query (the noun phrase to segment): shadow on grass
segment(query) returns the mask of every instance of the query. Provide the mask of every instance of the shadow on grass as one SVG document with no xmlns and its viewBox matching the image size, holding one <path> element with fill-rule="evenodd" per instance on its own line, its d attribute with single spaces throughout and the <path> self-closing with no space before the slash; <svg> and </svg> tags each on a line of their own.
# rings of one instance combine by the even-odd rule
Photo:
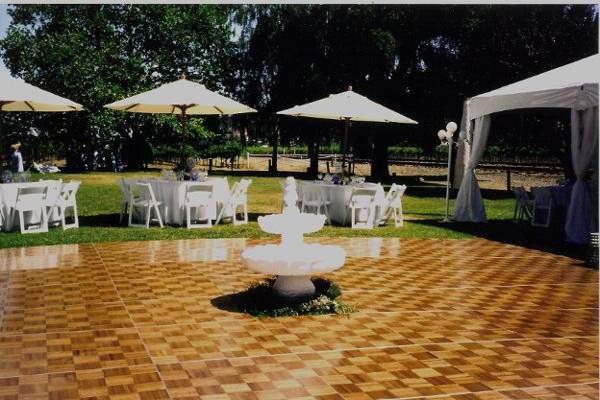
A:
<svg viewBox="0 0 600 400">
<path fill-rule="evenodd" d="M 127 228 L 128 216 L 124 215 L 122 223 L 119 223 L 119 213 L 112 213 L 110 214 L 102 214 L 87 216 L 79 216 L 80 226 L 92 227 L 113 228 Z M 248 213 L 248 217 L 250 222 L 256 222 L 258 217 L 266 215 L 268 213 Z M 226 223 L 229 223 L 228 219 Z M 179 225 L 173 225 L 177 227 Z"/>
<path fill-rule="evenodd" d="M 470 234 L 481 238 L 522 247 L 546 252 L 554 254 L 567 256 L 584 261 L 586 256 L 587 246 L 581 246 L 565 243 L 564 236 L 561 231 L 555 228 L 545 228 L 533 227 L 526 223 L 515 224 L 510 220 L 491 220 L 487 223 L 471 223 L 455 222 L 448 224 L 440 224 L 439 220 L 425 219 L 423 220 L 413 220 L 412 223 L 438 227 L 441 226 L 447 229 L 459 232 Z"/>
<path fill-rule="evenodd" d="M 94 227 L 113 228 L 123 228 L 127 227 L 127 214 L 123 218 L 123 223 L 119 225 L 119 213 L 113 213 L 111 214 L 101 214 L 86 216 L 79 216 L 79 220 L 80 226 Z"/>
<path fill-rule="evenodd" d="M 289 176 L 293 176 L 294 178 L 304 180 L 308 179 L 312 179 L 307 173 L 303 172 L 281 171 L 276 172 L 264 171 L 250 171 L 228 170 L 214 170 L 210 172 L 210 176 L 220 176 L 243 177 L 258 177 L 271 178 L 275 177 L 284 178 Z"/>
</svg>

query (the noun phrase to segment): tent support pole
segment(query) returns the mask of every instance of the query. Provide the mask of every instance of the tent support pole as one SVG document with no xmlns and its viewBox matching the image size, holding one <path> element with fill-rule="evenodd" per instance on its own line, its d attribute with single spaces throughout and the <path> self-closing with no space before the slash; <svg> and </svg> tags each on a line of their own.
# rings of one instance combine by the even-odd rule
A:
<svg viewBox="0 0 600 400">
<path fill-rule="evenodd" d="M 452 152 L 453 140 L 451 136 L 448 140 L 448 164 L 446 188 L 445 205 L 445 214 L 444 219 L 440 222 L 444 223 L 448 223 L 453 222 L 449 218 L 449 207 L 450 185 L 451 170 L 452 160 Z"/>
</svg>

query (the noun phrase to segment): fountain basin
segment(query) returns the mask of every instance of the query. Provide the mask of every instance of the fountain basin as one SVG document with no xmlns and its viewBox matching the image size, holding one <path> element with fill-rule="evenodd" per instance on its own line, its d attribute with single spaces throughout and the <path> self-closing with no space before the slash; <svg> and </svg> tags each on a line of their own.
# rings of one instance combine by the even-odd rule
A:
<svg viewBox="0 0 600 400">
<path fill-rule="evenodd" d="M 318 231 L 322 228 L 325 222 L 326 218 L 324 215 L 319 215 L 307 213 L 299 213 L 296 208 L 296 212 L 292 211 L 285 213 L 262 216 L 258 218 L 258 224 L 263 231 L 274 234 L 287 235 L 285 234 L 301 235 Z"/>
<path fill-rule="evenodd" d="M 341 247 L 316 244 L 302 244 L 291 247 L 279 245 L 261 245 L 254 247 L 245 249 L 240 255 L 245 266 L 254 271 L 261 273 L 275 275 L 300 276 L 327 273 L 340 268 L 344 264 L 346 252 Z"/>
<path fill-rule="evenodd" d="M 245 267 L 257 272 L 279 276 L 273 288 L 278 295 L 290 298 L 306 297 L 314 294 L 316 288 L 310 279 L 310 275 L 327 273 L 338 269 L 343 266 L 346 254 L 345 250 L 338 246 L 299 243 L 293 246 L 277 245 L 262 245 L 246 249 L 240 254 Z"/>
</svg>

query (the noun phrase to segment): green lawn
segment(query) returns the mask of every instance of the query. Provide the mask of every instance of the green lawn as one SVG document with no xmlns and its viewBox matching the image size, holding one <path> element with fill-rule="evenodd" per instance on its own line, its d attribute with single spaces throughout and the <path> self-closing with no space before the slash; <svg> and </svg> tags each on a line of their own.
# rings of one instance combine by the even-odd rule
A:
<svg viewBox="0 0 600 400">
<path fill-rule="evenodd" d="M 158 171 L 117 174 L 106 172 L 71 174 L 63 173 L 52 175 L 52 178 L 61 178 L 65 181 L 76 179 L 83 182 L 77 197 L 80 217 L 80 228 L 63 231 L 59 228 L 51 228 L 49 233 L 22 235 L 18 232 L 1 232 L 0 237 L 0 248 L 55 244 L 115 241 L 153 240 L 199 238 L 256 237 L 266 236 L 255 222 L 258 215 L 278 212 L 281 204 L 281 177 L 247 176 L 253 180 L 249 193 L 249 209 L 252 221 L 247 225 L 236 226 L 224 224 L 208 229 L 189 230 L 181 227 L 168 226 L 164 228 L 153 227 L 149 229 L 131 228 L 118 224 L 118 215 L 120 207 L 120 191 L 116 180 L 121 177 L 144 176 L 158 176 Z M 504 191 L 489 191 L 484 193 L 488 216 L 491 221 L 487 224 L 438 224 L 444 213 L 444 187 L 415 181 L 408 181 L 398 178 L 398 182 L 409 184 L 403 200 L 405 215 L 405 225 L 401 228 L 394 228 L 393 223 L 371 230 L 354 230 L 345 227 L 327 226 L 314 236 L 360 236 L 442 238 L 464 238 L 483 237 L 510 242 L 531 242 L 530 228 L 523 229 L 511 223 L 514 201 L 511 194 Z M 230 185 L 242 178 L 240 174 L 228 177 Z M 34 174 L 31 180 L 37 180 L 40 176 Z"/>
</svg>

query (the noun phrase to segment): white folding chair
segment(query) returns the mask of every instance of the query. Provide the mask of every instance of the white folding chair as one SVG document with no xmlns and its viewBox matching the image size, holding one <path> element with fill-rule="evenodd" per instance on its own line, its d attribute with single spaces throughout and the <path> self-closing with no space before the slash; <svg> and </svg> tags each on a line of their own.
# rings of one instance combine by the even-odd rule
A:
<svg viewBox="0 0 600 400">
<path fill-rule="evenodd" d="M 163 224 L 160 212 L 158 207 L 162 203 L 156 201 L 152 187 L 149 183 L 135 183 L 129 186 L 130 195 L 129 200 L 129 218 L 128 225 L 131 227 L 144 227 L 149 228 L 153 211 L 156 215 L 156 219 L 162 229 Z M 133 215 L 136 209 L 144 210 L 145 220 L 145 224 L 133 223 Z"/>
<path fill-rule="evenodd" d="M 552 210 L 552 196 L 550 190 L 544 187 L 534 187 L 531 189 L 533 197 L 533 209 L 531 219 L 531 225 L 535 227 L 548 227 L 550 226 Z"/>
<path fill-rule="evenodd" d="M 386 196 L 384 206 L 381 212 L 378 224 L 383 225 L 387 222 L 390 217 L 393 216 L 396 229 L 403 226 L 403 218 L 402 197 L 406 190 L 406 185 L 398 185 L 394 183 L 391 186 Z"/>
<path fill-rule="evenodd" d="M 187 227 L 188 229 L 197 228 L 203 228 L 212 227 L 212 223 L 209 212 L 212 205 L 214 204 L 212 192 L 212 185 L 200 184 L 189 184 L 186 189 L 186 193 L 184 205 L 185 206 Z M 198 221 L 205 220 L 205 223 L 192 223 L 192 216 L 198 215 L 199 213 Z M 195 213 L 191 213 L 193 209 Z"/>
<path fill-rule="evenodd" d="M 119 218 L 119 224 L 121 224 L 124 216 L 128 214 L 130 195 L 130 183 L 125 180 L 124 178 L 120 178 L 118 181 L 122 196 L 121 201 L 121 208 Z"/>
<path fill-rule="evenodd" d="M 47 188 L 47 194 L 45 202 L 47 209 L 49 220 L 50 218 L 50 211 L 51 207 L 53 207 L 55 202 L 59 195 L 62 188 L 63 183 L 62 179 L 55 180 L 51 180 L 40 179 L 39 182 L 46 184 Z M 51 194 L 55 194 L 54 198 L 50 198 Z"/>
<path fill-rule="evenodd" d="M 375 198 L 377 191 L 375 188 L 360 188 L 358 187 L 353 189 L 352 195 L 350 200 L 351 216 L 351 226 L 353 230 L 359 228 L 364 229 L 372 229 L 374 225 L 375 211 Z"/>
<path fill-rule="evenodd" d="M 219 223 L 224 218 L 231 218 L 234 225 L 247 224 L 248 222 L 247 192 L 252 180 L 246 179 L 241 179 L 240 181 L 235 183 L 231 190 L 227 203 L 223 205 L 223 206 L 219 212 L 215 225 Z M 237 218 L 237 212 L 240 207 L 242 208 L 243 219 L 239 220 Z M 231 212 L 231 216 L 224 217 L 226 211 Z"/>
<path fill-rule="evenodd" d="M 32 186 L 28 187 L 19 187 L 17 191 L 17 196 L 15 205 L 11 212 L 10 218 L 12 222 L 15 216 L 15 213 L 18 213 L 20 226 L 20 230 L 22 234 L 29 233 L 39 233 L 48 232 L 48 220 L 46 204 L 47 186 Z M 25 218 L 25 212 L 35 213 L 39 213 L 40 217 L 40 222 L 26 223 Z M 35 225 L 39 227 L 31 229 Z"/>
<path fill-rule="evenodd" d="M 515 196 L 515 206 L 513 218 L 513 222 L 517 223 L 525 219 L 530 221 L 532 216 L 533 210 L 533 201 L 529 197 L 524 187 L 514 187 L 513 192 Z"/>
<path fill-rule="evenodd" d="M 0 231 L 5 228 L 6 223 L 6 219 L 4 211 L 4 205 L 3 200 L 1 194 L 0 195 Z"/>
<path fill-rule="evenodd" d="M 303 183 L 301 186 L 301 194 L 300 209 L 302 213 L 308 211 L 318 215 L 325 215 L 327 219 L 327 223 L 330 223 L 329 209 L 328 208 L 331 203 L 330 199 L 327 199 L 323 188 L 316 184 Z"/>
<path fill-rule="evenodd" d="M 57 212 L 60 219 L 60 223 L 63 230 L 79 227 L 78 212 L 77 210 L 76 195 L 81 183 L 80 181 L 71 180 L 69 183 L 63 184 L 59 196 L 54 204 L 50 208 L 48 215 L 50 220 L 53 214 Z M 66 221 L 66 214 L 68 210 L 71 210 L 73 214 L 73 218 L 74 222 L 67 224 Z"/>
</svg>

